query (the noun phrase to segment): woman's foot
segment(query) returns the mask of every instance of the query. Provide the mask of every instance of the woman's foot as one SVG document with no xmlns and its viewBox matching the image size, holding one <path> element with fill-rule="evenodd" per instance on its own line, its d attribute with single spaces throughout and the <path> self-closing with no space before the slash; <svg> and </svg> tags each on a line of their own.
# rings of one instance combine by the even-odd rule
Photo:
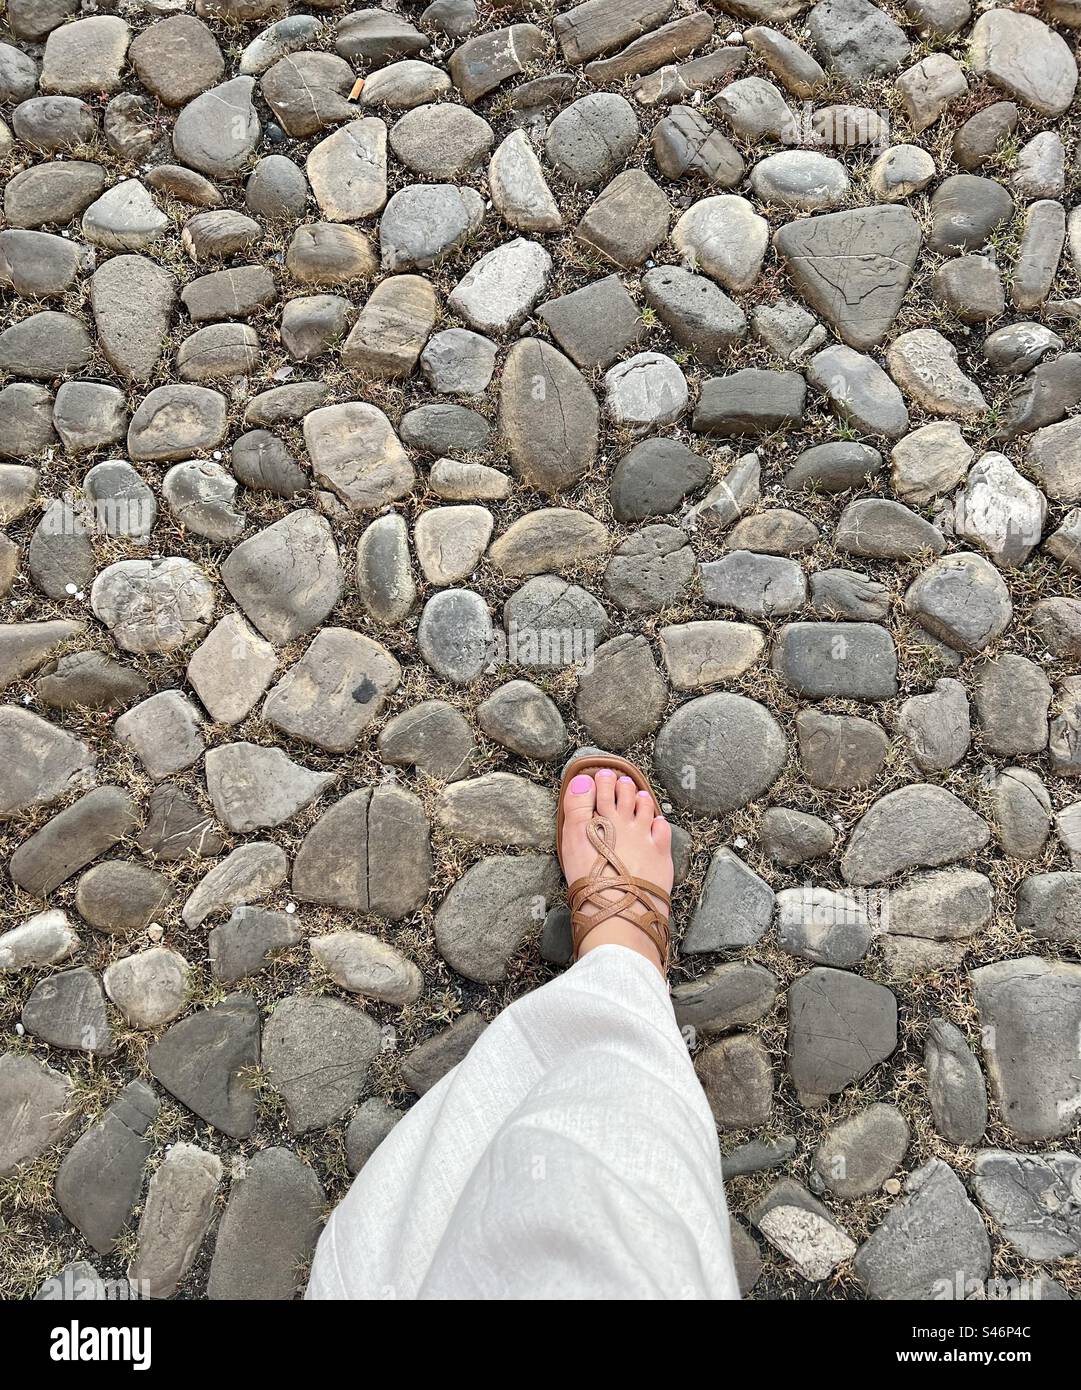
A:
<svg viewBox="0 0 1081 1390">
<path fill-rule="evenodd" d="M 602 816 L 614 826 L 615 842 L 610 846 L 623 864 L 628 875 L 654 884 L 667 895 L 671 892 L 673 877 L 670 827 L 657 808 L 649 791 L 639 791 L 631 777 L 617 775 L 613 769 L 601 768 L 592 775 L 580 774 L 571 779 L 564 794 L 564 818 L 561 853 L 568 884 L 590 875 L 598 860 L 598 852 L 586 834 L 595 814 Z M 613 916 L 586 934 L 578 951 L 581 956 L 604 944 L 620 944 L 648 958 L 664 974 L 664 961 L 650 936 L 633 922 L 634 914 L 644 910 L 638 905 L 625 916 Z M 597 894 L 585 914 L 597 913 L 599 901 L 617 902 L 626 895 L 620 888 Z M 650 898 L 654 906 L 666 917 L 667 905 L 660 898 Z"/>
</svg>

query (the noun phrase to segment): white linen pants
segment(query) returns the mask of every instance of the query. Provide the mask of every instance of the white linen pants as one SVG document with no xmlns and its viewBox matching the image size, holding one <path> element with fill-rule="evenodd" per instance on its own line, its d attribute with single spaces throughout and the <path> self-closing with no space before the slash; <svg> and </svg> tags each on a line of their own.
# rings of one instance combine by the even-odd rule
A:
<svg viewBox="0 0 1081 1390">
<path fill-rule="evenodd" d="M 327 1224 L 316 1249 L 307 1299 L 738 1299 L 715 1124 L 674 1017 L 667 987 L 652 964 L 630 949 L 607 944 L 590 952 L 562 976 L 509 1005 L 482 1034 L 464 1060 L 419 1100 L 369 1159 Z"/>
</svg>

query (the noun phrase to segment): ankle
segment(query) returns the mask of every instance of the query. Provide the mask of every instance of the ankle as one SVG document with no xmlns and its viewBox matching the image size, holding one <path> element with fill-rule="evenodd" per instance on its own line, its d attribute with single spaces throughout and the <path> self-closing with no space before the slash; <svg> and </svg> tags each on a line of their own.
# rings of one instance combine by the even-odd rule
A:
<svg viewBox="0 0 1081 1390">
<path fill-rule="evenodd" d="M 613 944 L 625 947 L 644 957 L 664 976 L 664 965 L 656 947 L 648 935 L 640 928 L 620 917 L 614 917 L 592 930 L 584 937 L 578 955 L 579 960 L 598 946 Z"/>
</svg>

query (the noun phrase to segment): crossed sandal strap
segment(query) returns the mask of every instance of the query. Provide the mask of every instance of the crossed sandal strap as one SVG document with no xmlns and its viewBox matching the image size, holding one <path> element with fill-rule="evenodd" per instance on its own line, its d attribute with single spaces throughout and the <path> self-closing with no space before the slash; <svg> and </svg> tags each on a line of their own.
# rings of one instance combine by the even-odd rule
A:
<svg viewBox="0 0 1081 1390">
<path fill-rule="evenodd" d="M 649 899 L 656 898 L 668 909 L 671 905 L 670 895 L 656 885 L 628 874 L 625 866 L 604 837 L 614 841 L 614 828 L 607 818 L 596 816 L 587 829 L 587 836 L 600 857 L 587 877 L 580 878 L 568 886 L 568 896 L 571 913 L 573 958 L 577 960 L 583 941 L 592 931 L 614 917 L 623 917 L 648 937 L 657 949 L 663 965 L 667 970 L 670 945 L 670 931 L 667 913 L 660 913 Z M 623 896 L 614 902 L 605 901 L 603 894 L 622 889 Z M 583 910 L 587 905 L 597 909 L 586 914 Z"/>
</svg>

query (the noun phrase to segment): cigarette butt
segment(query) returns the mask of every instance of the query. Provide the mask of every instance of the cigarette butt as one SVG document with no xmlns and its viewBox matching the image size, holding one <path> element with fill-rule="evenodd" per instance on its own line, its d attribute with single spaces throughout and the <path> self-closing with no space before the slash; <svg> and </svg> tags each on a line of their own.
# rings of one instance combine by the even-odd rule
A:
<svg viewBox="0 0 1081 1390">
<path fill-rule="evenodd" d="M 364 86 L 364 78 L 358 78 L 351 89 L 349 100 L 356 100 L 360 95 Z"/>
</svg>

